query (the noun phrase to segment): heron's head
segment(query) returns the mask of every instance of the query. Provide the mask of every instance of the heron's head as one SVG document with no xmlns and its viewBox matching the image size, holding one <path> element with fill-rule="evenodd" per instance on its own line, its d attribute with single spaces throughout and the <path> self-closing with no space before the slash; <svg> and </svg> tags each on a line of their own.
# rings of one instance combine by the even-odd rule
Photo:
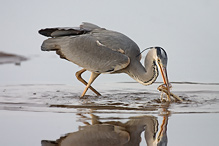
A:
<svg viewBox="0 0 219 146">
<path fill-rule="evenodd" d="M 169 83 L 169 82 L 167 74 L 167 60 L 168 60 L 166 51 L 163 48 L 159 47 L 152 47 L 149 49 L 151 49 L 155 52 L 154 55 L 154 59 L 155 59 L 157 64 L 159 67 L 163 80 L 164 84 L 165 84 L 168 91 L 170 94 Z"/>
<path fill-rule="evenodd" d="M 166 51 L 162 48 L 160 47 L 154 47 L 154 48 L 156 51 L 156 57 L 155 58 L 157 63 L 161 68 L 161 66 L 166 68 L 167 66 L 167 60 L 168 60 Z"/>
</svg>

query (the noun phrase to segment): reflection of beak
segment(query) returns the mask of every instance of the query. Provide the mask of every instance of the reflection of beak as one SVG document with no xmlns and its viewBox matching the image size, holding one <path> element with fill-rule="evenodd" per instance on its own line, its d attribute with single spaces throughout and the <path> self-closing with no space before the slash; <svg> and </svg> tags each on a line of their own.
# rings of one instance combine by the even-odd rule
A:
<svg viewBox="0 0 219 146">
<path fill-rule="evenodd" d="M 166 67 L 164 67 L 160 62 L 159 65 L 160 69 L 164 84 L 165 84 L 168 92 L 167 96 L 169 101 L 171 101 L 170 97 L 170 93 L 169 80 L 168 79 Z"/>
</svg>

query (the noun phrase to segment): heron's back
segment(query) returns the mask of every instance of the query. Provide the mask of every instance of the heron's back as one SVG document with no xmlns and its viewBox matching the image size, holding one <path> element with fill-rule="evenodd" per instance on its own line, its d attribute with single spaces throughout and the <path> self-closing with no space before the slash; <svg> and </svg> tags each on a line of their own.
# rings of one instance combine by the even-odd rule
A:
<svg viewBox="0 0 219 146">
<path fill-rule="evenodd" d="M 131 58 L 136 59 L 136 57 L 140 52 L 140 50 L 136 43 L 126 36 L 118 32 L 108 30 L 104 29 L 92 24 L 86 23 L 86 25 L 81 25 L 80 28 L 55 28 L 45 29 L 38 31 L 42 34 L 46 36 L 53 37 L 44 41 L 42 45 L 42 51 L 56 51 L 60 56 L 60 57 L 68 60 L 76 64 L 93 72 L 105 73 L 108 72 L 114 72 L 124 68 L 128 66 Z"/>
</svg>

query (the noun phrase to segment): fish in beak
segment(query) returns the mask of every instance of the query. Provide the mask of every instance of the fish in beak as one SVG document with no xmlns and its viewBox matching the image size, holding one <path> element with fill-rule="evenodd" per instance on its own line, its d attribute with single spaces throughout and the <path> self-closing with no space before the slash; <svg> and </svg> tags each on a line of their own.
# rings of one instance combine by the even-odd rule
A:
<svg viewBox="0 0 219 146">
<path fill-rule="evenodd" d="M 159 64 L 158 62 L 159 66 L 163 80 L 165 87 L 163 88 L 166 88 L 167 92 L 168 101 L 171 101 L 170 94 L 170 85 L 167 74 L 167 70 L 165 66 L 162 66 L 164 65 L 160 62 Z"/>
</svg>

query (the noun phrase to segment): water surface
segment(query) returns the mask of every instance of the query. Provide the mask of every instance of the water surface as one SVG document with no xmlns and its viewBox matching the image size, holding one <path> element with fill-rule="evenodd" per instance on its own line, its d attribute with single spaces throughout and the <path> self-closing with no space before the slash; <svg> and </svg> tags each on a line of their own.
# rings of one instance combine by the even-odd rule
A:
<svg viewBox="0 0 219 146">
<path fill-rule="evenodd" d="M 24 62 L 18 67 L 12 64 L 0 66 L 1 72 L 9 74 L 6 76 L 1 76 L 2 80 L 0 87 L 0 130 L 0 134 L 1 138 L 0 145 L 9 146 L 18 145 L 27 146 L 50 145 L 55 145 L 59 144 L 63 145 L 71 143 L 82 146 L 85 145 L 122 145 L 131 146 L 138 145 L 143 146 L 155 144 L 159 145 L 178 146 L 195 146 L 216 145 L 219 129 L 218 125 L 219 119 L 219 84 L 180 82 L 171 83 L 173 87 L 172 92 L 178 95 L 184 100 L 182 103 L 176 102 L 169 104 L 160 102 L 160 93 L 156 88 L 162 83 L 155 83 L 150 86 L 146 86 L 133 82 L 118 82 L 112 81 L 106 82 L 104 77 L 92 85 L 103 95 L 98 97 L 89 90 L 84 99 L 79 98 L 84 89 L 84 86 L 74 81 L 69 80 L 72 84 L 64 84 L 66 77 L 61 76 L 62 82 L 58 85 L 59 79 L 55 80 L 56 84 L 51 82 L 47 83 L 42 82 L 41 73 L 39 69 L 46 68 L 47 64 L 40 64 L 41 67 L 30 65 L 34 62 L 41 62 L 37 58 L 30 61 Z M 59 77 L 61 72 L 43 72 L 46 77 L 52 76 Z M 33 73 L 37 71 L 33 79 L 27 73 Z"/>
</svg>

